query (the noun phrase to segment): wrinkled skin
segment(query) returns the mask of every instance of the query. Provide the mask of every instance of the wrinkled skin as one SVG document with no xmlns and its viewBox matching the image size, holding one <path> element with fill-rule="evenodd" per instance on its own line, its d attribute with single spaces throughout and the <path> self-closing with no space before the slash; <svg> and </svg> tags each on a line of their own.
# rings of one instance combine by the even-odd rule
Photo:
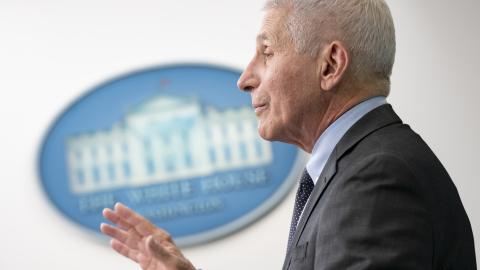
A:
<svg viewBox="0 0 480 270">
<path fill-rule="evenodd" d="M 296 145 L 307 152 L 311 151 L 316 140 L 325 129 L 342 113 L 366 97 L 362 91 L 355 91 L 357 96 L 336 94 L 335 90 L 342 78 L 348 65 L 348 57 L 344 46 L 339 42 L 333 42 L 325 47 L 317 58 L 297 53 L 284 27 L 288 12 L 284 9 L 272 9 L 267 11 L 258 37 L 255 55 L 238 81 L 238 88 L 251 94 L 253 106 L 259 121 L 258 131 L 263 138 L 272 141 L 277 140 Z M 116 204 L 113 210 L 105 209 L 102 215 L 116 226 L 101 224 L 101 231 L 112 238 L 111 243 L 112 248 L 122 255 L 136 262 L 145 270 L 188 270 L 196 268 L 183 255 L 176 246 L 168 233 L 154 225 L 140 215 L 121 204 Z"/>
<path fill-rule="evenodd" d="M 196 268 L 183 255 L 174 243 L 170 235 L 165 231 L 157 227 L 146 219 L 118 202 L 113 209 L 104 209 L 103 216 L 117 226 L 101 224 L 101 231 L 112 238 L 111 243 L 111 247 L 120 254 L 138 263 L 143 270 L 190 270 Z"/>
</svg>

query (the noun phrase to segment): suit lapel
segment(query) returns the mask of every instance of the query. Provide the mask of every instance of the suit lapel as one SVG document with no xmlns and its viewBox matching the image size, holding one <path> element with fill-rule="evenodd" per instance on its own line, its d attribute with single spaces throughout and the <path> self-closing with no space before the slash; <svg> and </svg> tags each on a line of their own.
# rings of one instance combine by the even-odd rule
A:
<svg viewBox="0 0 480 270">
<path fill-rule="evenodd" d="M 330 181 L 335 176 L 337 169 L 337 162 L 347 151 L 364 138 L 375 131 L 389 125 L 397 123 L 401 123 L 401 119 L 397 116 L 390 105 L 386 104 L 375 109 L 368 113 L 352 126 L 342 138 L 337 145 L 330 156 L 321 174 L 318 179 L 305 208 L 296 230 L 292 244 L 294 248 L 297 245 L 301 235 L 311 215 L 313 210 L 324 192 Z"/>
</svg>

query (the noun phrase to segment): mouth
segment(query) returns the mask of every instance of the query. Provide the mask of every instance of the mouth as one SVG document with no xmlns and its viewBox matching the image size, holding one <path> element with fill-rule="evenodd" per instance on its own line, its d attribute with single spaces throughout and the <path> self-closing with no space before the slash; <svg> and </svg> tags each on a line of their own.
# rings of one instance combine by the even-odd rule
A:
<svg viewBox="0 0 480 270">
<path fill-rule="evenodd" d="M 264 111 L 268 108 L 268 104 L 266 103 L 256 103 L 252 105 L 255 110 L 256 115 L 258 116 Z"/>
</svg>

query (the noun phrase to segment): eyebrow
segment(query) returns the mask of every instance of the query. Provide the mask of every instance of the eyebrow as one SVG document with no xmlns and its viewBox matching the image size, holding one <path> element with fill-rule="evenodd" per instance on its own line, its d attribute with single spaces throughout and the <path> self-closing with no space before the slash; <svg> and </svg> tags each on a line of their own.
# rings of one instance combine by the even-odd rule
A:
<svg viewBox="0 0 480 270">
<path fill-rule="evenodd" d="M 260 34 L 258 34 L 256 39 L 257 43 L 261 43 L 263 41 L 270 40 L 266 33 L 264 32 Z"/>
</svg>

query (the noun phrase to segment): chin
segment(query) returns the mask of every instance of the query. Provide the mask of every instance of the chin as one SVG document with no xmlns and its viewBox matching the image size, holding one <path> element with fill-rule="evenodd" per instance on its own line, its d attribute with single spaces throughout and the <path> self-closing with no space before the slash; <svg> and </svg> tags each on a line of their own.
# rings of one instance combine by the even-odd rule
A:
<svg viewBox="0 0 480 270">
<path fill-rule="evenodd" d="M 258 133 L 260 136 L 262 138 L 266 140 L 270 140 L 265 131 L 260 127 L 258 129 Z"/>
<path fill-rule="evenodd" d="M 260 121 L 259 124 L 258 128 L 258 132 L 261 138 L 262 138 L 269 141 L 282 141 L 280 137 L 279 139 L 278 132 L 274 132 L 276 131 L 276 129 L 270 126 L 267 126 Z"/>
<path fill-rule="evenodd" d="M 288 133 L 285 126 L 280 123 L 277 122 L 277 125 L 272 124 L 274 123 L 269 122 L 268 125 L 263 121 L 260 120 L 258 126 L 258 132 L 261 138 L 268 141 L 276 141 L 295 145 L 303 149 L 302 145 L 298 144 L 298 141 L 293 138 L 290 135 L 293 133 Z"/>
<path fill-rule="evenodd" d="M 266 130 L 268 130 L 262 122 L 263 121 L 259 121 L 258 126 L 258 134 L 259 134 L 261 138 L 271 141 L 272 140 L 268 131 Z"/>
</svg>

